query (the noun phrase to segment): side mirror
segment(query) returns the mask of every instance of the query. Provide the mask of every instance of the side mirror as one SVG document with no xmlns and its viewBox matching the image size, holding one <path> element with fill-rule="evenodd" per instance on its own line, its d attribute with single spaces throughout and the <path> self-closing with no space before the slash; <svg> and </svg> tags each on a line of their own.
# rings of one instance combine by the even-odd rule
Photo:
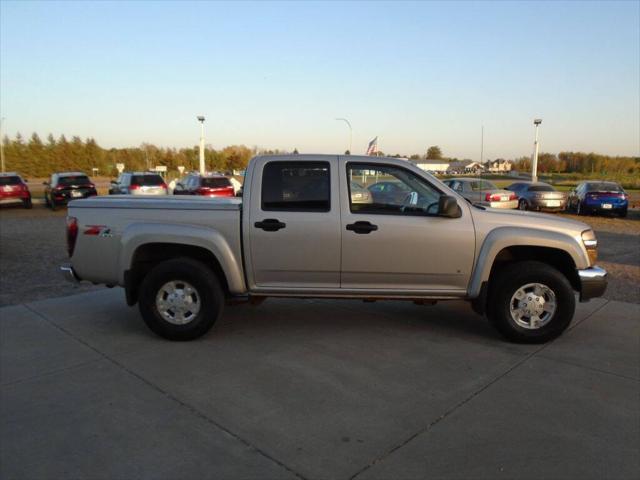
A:
<svg viewBox="0 0 640 480">
<path fill-rule="evenodd" d="M 461 209 L 457 203 L 455 197 L 447 195 L 443 195 L 439 197 L 438 206 L 438 215 L 440 216 L 452 218 L 457 218 L 461 217 L 462 213 Z"/>
</svg>

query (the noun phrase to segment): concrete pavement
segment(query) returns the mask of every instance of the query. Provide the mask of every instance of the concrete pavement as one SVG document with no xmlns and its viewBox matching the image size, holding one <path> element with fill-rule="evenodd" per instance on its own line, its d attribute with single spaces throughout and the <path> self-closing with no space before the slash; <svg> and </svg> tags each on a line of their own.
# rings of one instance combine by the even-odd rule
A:
<svg viewBox="0 0 640 480">
<path fill-rule="evenodd" d="M 0 378 L 1 384 L 0 478 L 471 478 L 492 477 L 502 478 L 635 478 L 640 470 L 640 305 L 599 300 L 580 305 L 571 330 L 554 342 L 540 347 L 507 344 L 463 303 L 443 303 L 432 308 L 399 302 L 269 300 L 259 307 L 241 306 L 227 308 L 224 317 L 204 339 L 188 343 L 172 343 L 156 337 L 145 327 L 136 309 L 125 306 L 122 290 L 112 289 L 0 308 Z"/>
</svg>

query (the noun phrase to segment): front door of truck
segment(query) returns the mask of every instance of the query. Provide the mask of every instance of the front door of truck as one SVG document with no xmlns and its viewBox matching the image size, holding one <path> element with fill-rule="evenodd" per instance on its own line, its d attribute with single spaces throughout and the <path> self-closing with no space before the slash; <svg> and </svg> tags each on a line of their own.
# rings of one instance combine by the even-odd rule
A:
<svg viewBox="0 0 640 480">
<path fill-rule="evenodd" d="M 439 197 L 445 193 L 444 189 L 408 168 L 395 164 L 386 164 L 351 161 L 342 156 L 340 178 L 343 186 L 341 199 L 342 209 L 341 223 L 342 237 L 341 288 L 346 289 L 374 289 L 382 291 L 398 291 L 409 295 L 411 291 L 460 294 L 466 290 L 473 266 L 475 245 L 474 229 L 468 206 L 459 202 L 462 212 L 461 218 L 445 218 L 437 215 Z M 375 194 L 381 185 L 386 187 L 390 184 L 395 185 L 394 191 L 402 191 L 406 194 L 384 196 Z M 360 192 L 364 189 L 372 194 L 364 196 Z"/>
<path fill-rule="evenodd" d="M 249 195 L 250 208 L 243 208 L 250 217 L 249 222 L 245 222 L 245 240 L 248 236 L 250 251 L 246 253 L 250 263 L 248 274 L 249 280 L 257 288 L 276 290 L 339 288 L 340 276 L 340 213 L 338 187 L 337 157 L 318 157 L 320 160 L 288 161 L 264 158 L 255 160 Z"/>
</svg>

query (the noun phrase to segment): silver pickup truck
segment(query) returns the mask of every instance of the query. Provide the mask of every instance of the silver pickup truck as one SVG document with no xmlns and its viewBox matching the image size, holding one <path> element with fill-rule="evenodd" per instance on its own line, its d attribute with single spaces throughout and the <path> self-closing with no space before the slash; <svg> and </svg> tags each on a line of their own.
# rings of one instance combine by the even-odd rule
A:
<svg viewBox="0 0 640 480">
<path fill-rule="evenodd" d="M 148 198 L 129 196 L 100 197 L 70 202 L 67 220 L 67 234 L 70 263 L 60 268 L 69 279 L 124 287 L 128 305 L 138 304 L 144 321 L 156 333 L 171 340 L 190 340 L 205 334 L 222 314 L 223 306 L 245 301 L 258 302 L 267 297 L 394 299 L 426 304 L 441 300 L 469 300 L 477 313 L 485 315 L 505 337 L 515 342 L 540 343 L 561 335 L 573 318 L 577 291 L 581 302 L 605 293 L 607 272 L 596 266 L 597 239 L 588 225 L 550 215 L 476 207 L 431 175 L 402 159 L 328 155 L 294 155 L 254 157 L 247 170 L 242 199 L 220 199 L 185 197 Z"/>
</svg>

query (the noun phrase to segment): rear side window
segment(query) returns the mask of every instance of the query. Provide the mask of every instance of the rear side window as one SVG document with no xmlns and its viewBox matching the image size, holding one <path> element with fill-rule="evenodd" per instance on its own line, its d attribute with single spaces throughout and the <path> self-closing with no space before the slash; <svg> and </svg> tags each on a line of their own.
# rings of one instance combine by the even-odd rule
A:
<svg viewBox="0 0 640 480">
<path fill-rule="evenodd" d="M 262 211 L 292 211 L 325 212 L 330 211 L 330 167 L 328 162 L 269 162 L 264 166 L 262 182 Z"/>
<path fill-rule="evenodd" d="M 1 176 L 0 179 L 0 186 L 15 185 L 19 185 L 22 183 L 20 178 L 17 176 Z"/>
<path fill-rule="evenodd" d="M 87 176 L 64 176 L 58 178 L 58 185 L 66 186 L 79 185 L 86 185 L 91 183 Z"/>
<path fill-rule="evenodd" d="M 203 187 L 213 188 L 217 188 L 230 187 L 232 186 L 230 182 L 227 178 L 222 177 L 214 178 L 202 178 L 201 183 Z"/>
<path fill-rule="evenodd" d="M 158 186 L 163 185 L 164 181 L 160 175 L 133 175 L 131 179 L 131 185 L 152 186 Z"/>
</svg>

